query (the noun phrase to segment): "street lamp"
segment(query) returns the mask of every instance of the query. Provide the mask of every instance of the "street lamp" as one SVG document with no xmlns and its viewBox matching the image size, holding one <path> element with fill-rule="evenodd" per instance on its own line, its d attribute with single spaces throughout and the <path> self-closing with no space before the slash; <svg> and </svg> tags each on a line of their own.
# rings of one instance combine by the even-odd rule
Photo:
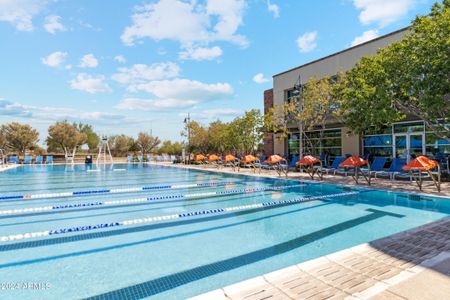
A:
<svg viewBox="0 0 450 300">
<path fill-rule="evenodd" d="M 302 99 L 303 87 L 301 83 L 301 76 L 299 73 L 299 76 L 292 92 L 292 96 L 296 98 L 297 99 L 297 103 L 295 104 L 299 105 L 300 113 L 300 118 L 298 126 L 299 130 L 299 158 L 303 157 L 303 121 L 302 117 L 303 111 L 303 106 Z"/>
<path fill-rule="evenodd" d="M 184 123 L 186 124 L 187 128 L 187 133 L 188 145 L 187 147 L 188 157 L 187 161 L 189 165 L 190 161 L 190 114 L 189 112 L 187 118 L 184 119 Z"/>
</svg>

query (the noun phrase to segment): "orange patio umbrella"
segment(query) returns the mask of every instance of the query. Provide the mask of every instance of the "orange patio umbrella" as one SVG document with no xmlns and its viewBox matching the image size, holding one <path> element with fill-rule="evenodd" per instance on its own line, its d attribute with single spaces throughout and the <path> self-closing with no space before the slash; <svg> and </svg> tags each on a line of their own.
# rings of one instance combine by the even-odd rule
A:
<svg viewBox="0 0 450 300">
<path fill-rule="evenodd" d="M 352 156 L 348 158 L 338 165 L 341 166 L 339 167 L 350 168 L 360 167 L 367 164 L 368 164 L 368 160 L 365 160 L 363 159 L 358 156 Z"/>
<path fill-rule="evenodd" d="M 403 166 L 403 170 L 407 171 L 412 170 L 420 170 L 427 171 L 439 166 L 439 162 L 430 159 L 425 156 L 419 156 L 407 164 L 408 165 Z"/>
<path fill-rule="evenodd" d="M 312 165 L 321 161 L 317 158 L 313 156 L 309 155 L 306 156 L 303 156 L 296 164 L 296 165 L 301 166 L 307 166 Z"/>
<path fill-rule="evenodd" d="M 209 155 L 208 160 L 211 161 L 216 161 L 220 160 L 220 157 L 216 156 L 218 155 L 213 154 L 211 155 Z"/>
<path fill-rule="evenodd" d="M 200 154 L 199 154 L 195 156 L 195 161 L 202 161 L 206 159 L 206 157 L 204 155 Z"/>
<path fill-rule="evenodd" d="M 278 163 L 285 160 L 283 159 L 285 158 L 280 157 L 282 156 L 276 155 L 272 155 L 270 156 L 265 161 L 265 162 L 270 163 Z"/>
<path fill-rule="evenodd" d="M 246 163 L 250 163 L 255 161 L 258 159 L 255 156 L 251 155 L 246 155 L 242 160 L 241 158 L 241 162 Z"/>
<path fill-rule="evenodd" d="M 230 155 L 226 155 L 225 158 L 225 162 L 229 162 L 237 160 L 236 159 L 236 157 L 232 155 L 228 154 Z"/>
</svg>

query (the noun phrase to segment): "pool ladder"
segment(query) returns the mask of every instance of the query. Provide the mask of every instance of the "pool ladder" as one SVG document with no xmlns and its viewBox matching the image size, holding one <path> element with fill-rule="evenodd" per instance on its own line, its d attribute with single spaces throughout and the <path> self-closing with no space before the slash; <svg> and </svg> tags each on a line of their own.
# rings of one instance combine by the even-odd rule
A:
<svg viewBox="0 0 450 300">
<path fill-rule="evenodd" d="M 0 148 L 0 155 L 1 167 L 3 167 L 7 165 L 6 156 L 6 152 L 5 150 Z"/>
</svg>

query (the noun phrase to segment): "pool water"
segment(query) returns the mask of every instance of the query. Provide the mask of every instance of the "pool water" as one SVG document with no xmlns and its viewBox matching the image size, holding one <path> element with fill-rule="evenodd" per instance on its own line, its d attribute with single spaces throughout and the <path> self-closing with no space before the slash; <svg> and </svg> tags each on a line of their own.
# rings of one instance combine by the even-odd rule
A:
<svg viewBox="0 0 450 300">
<path fill-rule="evenodd" d="M 450 199 L 346 187 L 315 182 L 304 182 L 263 178 L 143 164 L 130 164 L 98 167 L 79 165 L 24 166 L 0 173 L 0 299 L 78 299 L 82 298 L 103 299 L 183 299 L 340 250 L 435 221 L 450 215 Z"/>
</svg>

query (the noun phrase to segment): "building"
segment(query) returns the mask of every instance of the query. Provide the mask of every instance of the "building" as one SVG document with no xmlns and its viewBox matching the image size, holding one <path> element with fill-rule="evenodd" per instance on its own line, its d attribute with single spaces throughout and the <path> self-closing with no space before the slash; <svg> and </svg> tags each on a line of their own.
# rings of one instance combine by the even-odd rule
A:
<svg viewBox="0 0 450 300">
<path fill-rule="evenodd" d="M 306 133 L 307 137 L 304 141 L 305 153 L 317 154 L 324 153 L 334 156 L 350 154 L 355 155 L 371 154 L 375 156 L 404 157 L 409 160 L 411 155 L 426 154 L 430 155 L 438 153 L 450 153 L 450 142 L 440 139 L 427 131 L 423 121 L 409 117 L 407 121 L 395 123 L 376 134 L 362 136 L 356 135 L 343 124 L 330 122 L 319 139 L 320 130 L 314 130 Z M 335 75 L 339 72 L 351 69 L 362 57 L 376 54 L 377 50 L 401 39 L 409 28 L 404 28 L 359 45 L 344 50 L 280 73 L 273 76 L 273 88 L 264 92 L 264 112 L 275 104 L 281 105 L 288 100 L 300 75 L 303 83 L 313 77 L 318 78 Z M 287 139 L 283 139 L 276 135 L 268 134 L 264 137 L 264 149 L 266 155 L 277 154 L 289 156 L 298 155 L 299 143 L 299 133 L 293 132 Z M 310 146 L 315 144 L 312 151 Z"/>
</svg>

